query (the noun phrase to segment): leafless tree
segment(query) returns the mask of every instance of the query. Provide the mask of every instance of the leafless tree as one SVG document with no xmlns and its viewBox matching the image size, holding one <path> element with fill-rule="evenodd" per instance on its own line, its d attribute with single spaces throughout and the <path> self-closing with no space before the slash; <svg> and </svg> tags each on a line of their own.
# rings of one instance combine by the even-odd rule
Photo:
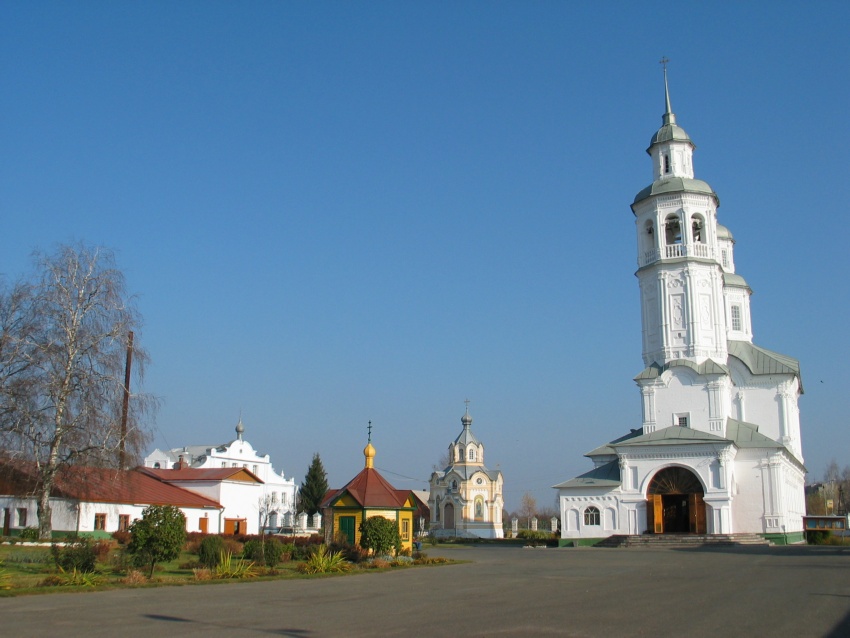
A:
<svg viewBox="0 0 850 638">
<path fill-rule="evenodd" d="M 40 538 L 48 538 L 52 533 L 50 495 L 58 472 L 67 465 L 79 464 L 118 468 L 123 449 L 129 458 L 136 458 L 148 439 L 144 420 L 153 414 L 156 406 L 153 397 L 139 393 L 131 394 L 126 431 L 122 426 L 122 407 L 125 388 L 124 371 L 129 333 L 137 329 L 141 319 L 125 289 L 124 277 L 110 250 L 80 245 L 60 246 L 54 254 L 35 253 L 36 274 L 31 282 L 0 289 L 0 390 L 4 407 L 0 413 L 0 441 L 12 461 L 32 461 L 36 476 L 35 494 Z M 133 357 L 137 384 L 142 378 L 147 354 L 134 343 Z"/>
<path fill-rule="evenodd" d="M 536 515 L 537 509 L 537 504 L 536 500 L 530 492 L 525 492 L 521 500 L 520 513 L 521 516 L 526 519 L 527 527 L 529 530 L 531 527 L 531 519 Z"/>
</svg>

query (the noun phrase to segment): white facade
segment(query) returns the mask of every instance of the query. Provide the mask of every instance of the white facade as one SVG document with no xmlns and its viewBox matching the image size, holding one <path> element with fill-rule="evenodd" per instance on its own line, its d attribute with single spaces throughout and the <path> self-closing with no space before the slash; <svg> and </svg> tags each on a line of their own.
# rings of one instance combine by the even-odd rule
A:
<svg viewBox="0 0 850 638">
<path fill-rule="evenodd" d="M 237 438 L 229 443 L 212 446 L 189 446 L 163 451 L 157 449 L 144 459 L 145 467 L 163 469 L 176 469 L 181 466 L 199 469 L 245 468 L 261 480 L 261 484 L 250 485 L 245 483 L 226 482 L 215 485 L 199 483 L 193 486 L 181 482 L 180 486 L 205 495 L 224 505 L 227 518 L 243 518 L 248 521 L 249 533 L 257 533 L 261 525 L 268 527 L 295 526 L 297 486 L 293 478 L 287 478 L 275 471 L 268 454 L 261 456 L 243 436 L 244 427 L 240 418 L 236 428 Z"/>
<path fill-rule="evenodd" d="M 430 479 L 429 505 L 431 530 L 435 533 L 456 536 L 473 536 L 481 538 L 502 538 L 503 480 L 501 472 L 488 470 L 484 464 L 484 447 L 471 432 L 472 419 L 468 411 L 462 418 L 463 430 L 449 447 L 448 455 L 449 463 L 445 469 L 433 473 Z"/>
<path fill-rule="evenodd" d="M 52 497 L 50 501 L 51 505 L 51 525 L 53 530 L 59 532 L 90 533 L 102 532 L 105 536 L 119 530 L 125 531 L 133 521 L 142 518 L 142 513 L 149 504 L 140 504 L 81 501 L 62 497 Z M 26 528 L 38 528 L 37 500 L 33 498 L 6 496 L 0 496 L 0 515 L 4 514 L 7 509 L 11 512 L 9 528 L 14 535 Z M 187 531 L 199 531 L 201 527 L 200 519 L 207 519 L 206 529 L 210 533 L 222 533 L 220 509 L 211 506 L 197 507 L 177 505 L 185 517 Z M 100 515 L 104 517 L 102 528 L 97 520 Z"/>
<path fill-rule="evenodd" d="M 647 152 L 652 159 L 654 182 L 637 195 L 632 206 L 636 223 L 644 369 L 635 379 L 641 394 L 641 427 L 587 454 L 595 469 L 558 486 L 563 538 L 594 538 L 647 532 L 758 533 L 782 542 L 802 539 L 804 473 L 798 399 L 802 392 L 799 364 L 795 359 L 753 345 L 749 286 L 735 271 L 733 235 L 717 221 L 718 197 L 707 183 L 694 178 L 693 144 L 671 111 L 665 76 L 666 112 Z"/>
</svg>

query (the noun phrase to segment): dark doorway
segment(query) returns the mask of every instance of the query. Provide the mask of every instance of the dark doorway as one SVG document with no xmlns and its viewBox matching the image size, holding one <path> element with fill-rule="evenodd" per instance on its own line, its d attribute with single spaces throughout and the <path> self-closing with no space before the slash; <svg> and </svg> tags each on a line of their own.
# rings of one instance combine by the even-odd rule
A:
<svg viewBox="0 0 850 638">
<path fill-rule="evenodd" d="M 647 491 L 647 529 L 654 533 L 685 533 L 706 534 L 706 507 L 703 499 L 704 491 L 701 483 L 694 473 L 684 468 L 670 467 L 659 471 L 653 478 Z"/>
<path fill-rule="evenodd" d="M 446 503 L 444 510 L 444 529 L 453 529 L 455 525 L 454 506 L 450 503 Z"/>
<path fill-rule="evenodd" d="M 686 533 L 690 532 L 689 525 L 689 517 L 688 500 L 686 495 L 674 494 L 676 495 L 662 495 L 663 521 L 663 529 L 664 533 Z"/>
</svg>

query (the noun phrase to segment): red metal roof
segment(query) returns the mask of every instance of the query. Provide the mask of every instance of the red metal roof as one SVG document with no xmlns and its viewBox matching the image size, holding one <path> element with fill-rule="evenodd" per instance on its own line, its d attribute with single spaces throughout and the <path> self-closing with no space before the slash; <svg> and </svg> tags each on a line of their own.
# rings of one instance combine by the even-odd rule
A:
<svg viewBox="0 0 850 638">
<path fill-rule="evenodd" d="M 373 468 L 365 468 L 342 489 L 328 492 L 322 506 L 329 506 L 332 501 L 347 492 L 363 507 L 386 507 L 395 509 L 403 507 L 412 490 L 397 490 Z"/>
<path fill-rule="evenodd" d="M 245 468 L 240 467 L 222 468 L 196 468 L 166 469 L 139 467 L 139 471 L 144 472 L 160 480 L 169 482 L 180 481 L 216 481 L 233 480 L 247 482 L 264 483 L 261 479 Z"/>
<path fill-rule="evenodd" d="M 190 491 L 164 482 L 137 469 L 123 470 L 77 466 L 70 466 L 61 469 L 57 474 L 55 484 L 50 496 L 89 502 L 114 503 L 146 505 L 172 505 L 180 507 L 205 507 L 223 509 L 222 505 L 213 500 Z M 35 484 L 35 464 L 15 463 L 8 480 L 0 482 L 4 491 L 13 493 L 18 496 L 31 495 Z"/>
</svg>

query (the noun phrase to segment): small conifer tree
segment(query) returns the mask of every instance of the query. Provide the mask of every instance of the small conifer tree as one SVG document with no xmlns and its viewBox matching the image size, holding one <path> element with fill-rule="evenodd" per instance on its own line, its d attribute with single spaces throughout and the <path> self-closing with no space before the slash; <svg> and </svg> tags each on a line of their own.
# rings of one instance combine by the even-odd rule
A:
<svg viewBox="0 0 850 638">
<path fill-rule="evenodd" d="M 305 512 L 311 516 L 319 511 L 322 501 L 328 489 L 327 475 L 322 463 L 319 454 L 315 453 L 311 464 L 300 487 L 298 512 Z"/>
</svg>

